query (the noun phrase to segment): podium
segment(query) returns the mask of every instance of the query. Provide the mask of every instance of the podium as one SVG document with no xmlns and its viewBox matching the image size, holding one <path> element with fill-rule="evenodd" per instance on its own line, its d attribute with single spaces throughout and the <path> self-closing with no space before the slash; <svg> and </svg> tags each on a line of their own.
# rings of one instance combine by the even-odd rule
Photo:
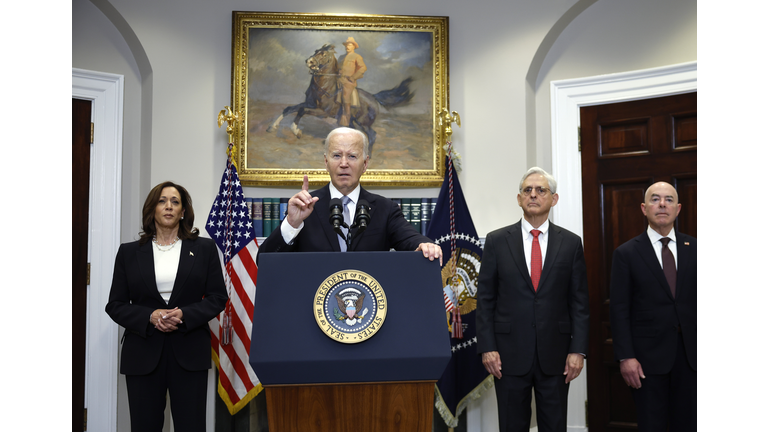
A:
<svg viewBox="0 0 768 432">
<path fill-rule="evenodd" d="M 431 432 L 434 400 L 434 384 L 441 376 L 451 357 L 449 334 L 447 330 L 439 262 L 426 260 L 420 252 L 355 252 L 351 253 L 267 253 L 260 255 L 254 311 L 250 362 L 266 391 L 269 428 L 271 432 L 387 432 L 392 431 Z"/>
</svg>

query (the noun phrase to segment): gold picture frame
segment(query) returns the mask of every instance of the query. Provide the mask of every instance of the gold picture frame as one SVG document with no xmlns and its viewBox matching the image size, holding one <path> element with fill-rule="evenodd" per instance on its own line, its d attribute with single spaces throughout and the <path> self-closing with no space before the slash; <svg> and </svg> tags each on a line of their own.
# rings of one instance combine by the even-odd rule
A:
<svg viewBox="0 0 768 432">
<path fill-rule="evenodd" d="M 236 10 L 233 14 L 232 53 L 232 109 L 240 118 L 232 135 L 240 180 L 246 186 L 300 185 L 305 174 L 313 186 L 325 184 L 330 180 L 322 158 L 325 136 L 344 121 L 344 102 L 348 102 L 350 126 L 364 131 L 372 142 L 368 169 L 361 179 L 363 185 L 429 187 L 441 185 L 444 176 L 445 132 L 437 117 L 448 104 L 448 17 L 243 12 Z M 365 69 L 356 82 L 358 96 L 342 101 L 340 91 L 354 92 L 341 85 L 340 70 L 347 45 L 355 47 L 355 53 L 364 60 Z"/>
</svg>

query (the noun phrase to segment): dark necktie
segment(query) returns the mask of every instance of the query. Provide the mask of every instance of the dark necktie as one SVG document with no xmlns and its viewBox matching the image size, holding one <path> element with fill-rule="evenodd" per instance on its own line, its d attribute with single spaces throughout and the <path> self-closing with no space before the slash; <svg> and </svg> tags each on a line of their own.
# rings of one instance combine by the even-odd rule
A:
<svg viewBox="0 0 768 432">
<path fill-rule="evenodd" d="M 674 256 L 668 246 L 671 239 L 667 237 L 661 239 L 663 247 L 661 253 L 663 270 L 668 283 L 670 287 L 673 298 L 676 296 L 676 273 L 677 273 Z"/>
<path fill-rule="evenodd" d="M 541 231 L 535 229 L 530 232 L 534 236 L 532 245 L 531 262 L 531 277 L 533 286 L 535 290 L 537 290 L 541 275 L 542 267 L 542 258 L 539 240 L 538 236 L 541 234 Z"/>
<path fill-rule="evenodd" d="M 342 196 L 343 213 L 344 221 L 347 225 L 347 226 L 351 225 L 351 219 L 349 210 L 348 205 L 352 200 L 347 196 Z M 347 252 L 347 244 L 345 240 L 341 236 L 337 236 L 339 240 L 340 248 L 342 252 Z M 341 227 L 341 229 L 347 237 L 349 235 L 349 231 L 347 228 Z"/>
</svg>

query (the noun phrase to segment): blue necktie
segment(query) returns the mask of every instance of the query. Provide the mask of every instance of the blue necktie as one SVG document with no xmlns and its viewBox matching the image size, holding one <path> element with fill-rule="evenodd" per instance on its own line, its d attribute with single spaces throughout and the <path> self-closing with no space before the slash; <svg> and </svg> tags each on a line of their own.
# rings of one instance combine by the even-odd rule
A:
<svg viewBox="0 0 768 432">
<path fill-rule="evenodd" d="M 343 213 L 344 221 L 349 227 L 351 224 L 351 219 L 349 210 L 348 205 L 352 200 L 347 196 L 342 196 Z M 347 245 L 345 240 L 340 236 L 338 236 L 341 252 L 347 252 Z M 342 227 L 341 229 L 345 236 L 349 236 L 349 229 Z"/>
</svg>

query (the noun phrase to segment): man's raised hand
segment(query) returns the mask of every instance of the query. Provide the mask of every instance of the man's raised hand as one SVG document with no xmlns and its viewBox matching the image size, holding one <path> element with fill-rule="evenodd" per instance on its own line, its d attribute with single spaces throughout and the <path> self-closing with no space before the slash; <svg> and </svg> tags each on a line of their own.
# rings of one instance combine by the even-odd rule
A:
<svg viewBox="0 0 768 432">
<path fill-rule="evenodd" d="M 302 189 L 289 199 L 286 217 L 289 224 L 294 228 L 298 228 L 305 219 L 311 214 L 314 209 L 314 204 L 320 199 L 309 194 L 309 185 L 308 176 L 304 174 Z"/>
</svg>

